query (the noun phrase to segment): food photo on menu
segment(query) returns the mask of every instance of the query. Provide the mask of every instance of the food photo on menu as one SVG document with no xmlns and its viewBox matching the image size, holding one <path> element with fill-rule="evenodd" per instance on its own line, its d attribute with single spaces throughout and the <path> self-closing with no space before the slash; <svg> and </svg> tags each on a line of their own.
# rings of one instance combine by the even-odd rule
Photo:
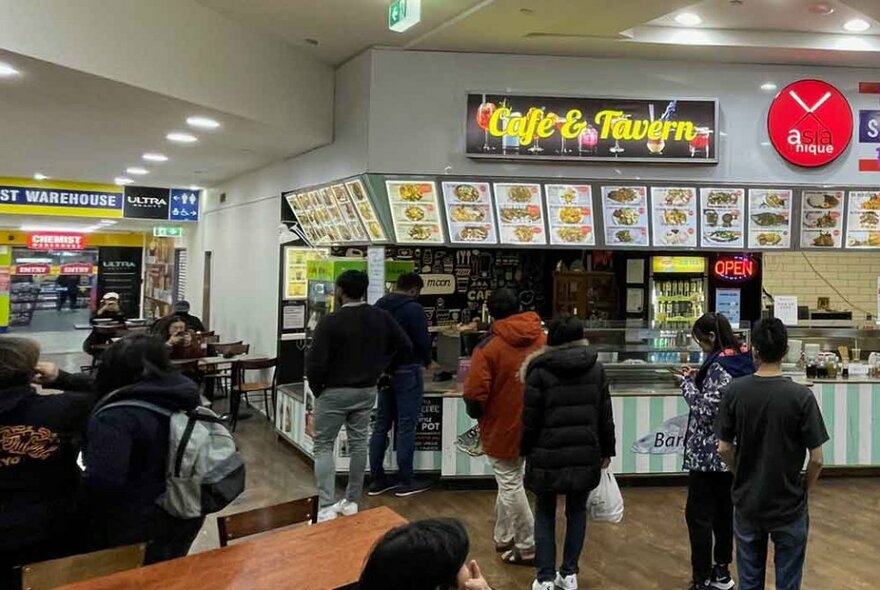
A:
<svg viewBox="0 0 880 590">
<path fill-rule="evenodd" d="M 744 248 L 744 226 L 745 204 L 744 189 L 738 188 L 700 188 L 702 218 L 701 241 L 701 247 L 734 248 Z"/>
<path fill-rule="evenodd" d="M 500 238 L 502 244 L 524 245 L 529 244 L 547 244 L 544 220 L 541 185 L 537 184 L 517 183 L 494 183 L 496 210 L 498 218 Z"/>
<path fill-rule="evenodd" d="M 548 215 L 548 221 L 550 228 L 550 243 L 556 245 L 595 245 L 594 218 L 592 208 L 592 191 L 589 185 L 550 184 L 545 186 Z"/>
<path fill-rule="evenodd" d="M 606 245 L 613 246 L 649 246 L 647 188 L 643 186 L 602 186 L 602 203 L 606 237 Z"/>
<path fill-rule="evenodd" d="M 347 188 L 359 216 L 371 240 L 375 242 L 380 242 L 387 241 L 387 237 L 384 230 L 381 225 L 372 204 L 368 198 L 363 183 L 359 180 L 355 180 L 344 184 Z"/>
<path fill-rule="evenodd" d="M 459 181 L 461 182 L 442 182 L 442 188 L 451 243 L 468 244 L 476 243 L 489 244 L 494 244 L 498 242 L 495 222 L 492 211 L 492 204 L 490 184 L 485 182 Z"/>
<path fill-rule="evenodd" d="M 654 246 L 673 247 L 697 247 L 697 204 L 696 189 L 688 187 L 683 188 L 675 187 L 651 187 L 651 207 L 653 218 L 653 230 L 652 241 Z"/>
<path fill-rule="evenodd" d="M 414 179 L 405 181 L 386 181 L 386 185 L 393 223 L 398 242 L 407 243 L 444 243 L 444 235 L 440 218 L 438 197 L 435 182 Z"/>
<path fill-rule="evenodd" d="M 781 249 L 791 247 L 791 222 L 793 194 L 791 190 L 775 189 L 749 189 L 749 248 Z"/>
<path fill-rule="evenodd" d="M 848 196 L 846 243 L 847 248 L 862 249 L 880 248 L 880 192 L 866 191 L 849 191 Z"/>
<path fill-rule="evenodd" d="M 800 247 L 805 248 L 815 248 L 820 249 L 841 247 L 843 238 L 843 223 L 844 191 L 802 191 L 802 210 Z"/>
</svg>

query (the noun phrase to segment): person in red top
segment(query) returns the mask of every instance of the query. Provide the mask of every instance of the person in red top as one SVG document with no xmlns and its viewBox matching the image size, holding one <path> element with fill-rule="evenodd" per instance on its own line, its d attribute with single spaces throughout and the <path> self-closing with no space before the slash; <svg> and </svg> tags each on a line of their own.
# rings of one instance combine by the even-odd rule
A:
<svg viewBox="0 0 880 590">
<path fill-rule="evenodd" d="M 520 455 L 520 445 L 524 399 L 524 385 L 519 376 L 520 368 L 527 356 L 544 345 L 546 340 L 539 316 L 533 312 L 519 313 L 519 298 L 511 289 L 500 289 L 492 293 L 487 302 L 488 310 L 494 321 L 489 334 L 474 350 L 471 365 L 464 387 L 464 396 L 469 415 L 479 421 L 483 450 L 492 465 L 498 487 L 496 503 L 496 522 L 494 534 L 496 549 L 507 563 L 530 565 L 535 561 L 534 521 L 524 487 L 523 459 Z"/>
</svg>

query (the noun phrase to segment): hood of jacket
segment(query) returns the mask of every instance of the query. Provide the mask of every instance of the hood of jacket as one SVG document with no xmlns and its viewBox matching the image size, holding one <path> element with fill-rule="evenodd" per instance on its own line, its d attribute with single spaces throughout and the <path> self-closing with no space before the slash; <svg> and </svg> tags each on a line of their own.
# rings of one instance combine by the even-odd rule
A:
<svg viewBox="0 0 880 590">
<path fill-rule="evenodd" d="M 513 347 L 518 348 L 524 348 L 534 343 L 542 337 L 543 330 L 540 318 L 535 312 L 525 312 L 510 316 L 502 320 L 496 320 L 491 327 L 491 333 L 500 338 Z"/>
<path fill-rule="evenodd" d="M 191 380 L 179 373 L 170 373 L 159 378 L 138 382 L 118 390 L 102 399 L 101 405 L 132 399 L 142 400 L 173 411 L 184 410 L 191 410 L 197 407 L 200 401 L 196 384 Z"/>
<path fill-rule="evenodd" d="M 734 379 L 754 373 L 756 370 L 751 352 L 745 345 L 742 345 L 739 350 L 731 349 L 725 349 L 714 354 L 707 358 L 701 367 L 695 380 L 697 387 L 702 389 L 702 384 L 711 365 L 717 363 Z"/>
<path fill-rule="evenodd" d="M 399 293 L 389 293 L 377 301 L 376 306 L 392 314 L 399 309 L 410 303 L 417 302 L 414 298 L 408 295 Z"/>
<path fill-rule="evenodd" d="M 520 370 L 520 378 L 524 382 L 529 371 L 539 368 L 545 368 L 555 374 L 577 373 L 589 370 L 597 363 L 598 355 L 594 349 L 590 348 L 587 340 L 580 340 L 557 346 L 545 346 L 537 350 L 526 358 Z"/>
<path fill-rule="evenodd" d="M 0 414 L 11 411 L 23 400 L 35 394 L 33 388 L 28 385 L 20 385 L 10 387 L 0 390 Z"/>
</svg>

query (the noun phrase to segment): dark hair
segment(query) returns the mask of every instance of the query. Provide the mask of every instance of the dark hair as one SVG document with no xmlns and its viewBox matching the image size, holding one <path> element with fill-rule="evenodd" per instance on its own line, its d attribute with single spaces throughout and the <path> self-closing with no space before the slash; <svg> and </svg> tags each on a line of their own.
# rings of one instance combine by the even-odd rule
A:
<svg viewBox="0 0 880 590">
<path fill-rule="evenodd" d="M 780 361 L 786 354 L 788 347 L 788 340 L 787 329 L 781 320 L 777 318 L 766 318 L 758 321 L 754 326 L 752 332 L 752 346 L 758 358 L 762 361 L 770 363 L 775 363 Z"/>
<path fill-rule="evenodd" d="M 501 320 L 506 318 L 519 312 L 520 308 L 520 303 L 516 292 L 508 288 L 501 288 L 491 293 L 487 301 L 487 307 L 490 315 L 496 320 Z"/>
<path fill-rule="evenodd" d="M 740 346 L 740 342 L 735 335 L 729 321 L 724 315 L 712 312 L 707 312 L 697 319 L 692 328 L 692 334 L 695 339 L 700 342 L 705 342 L 710 333 L 715 333 L 714 352 L 730 348 L 738 350 Z"/>
<path fill-rule="evenodd" d="M 362 572 L 359 582 L 358 590 L 455 590 L 458 586 L 457 577 L 469 554 L 469 542 L 466 530 L 457 519 L 428 519 L 405 525 L 391 530 L 375 545 Z"/>
<path fill-rule="evenodd" d="M 424 282 L 420 275 L 414 272 L 406 273 L 399 276 L 396 282 L 396 289 L 400 291 L 409 291 L 413 289 L 421 290 L 424 286 Z"/>
<path fill-rule="evenodd" d="M 171 326 L 177 323 L 182 323 L 186 326 L 186 320 L 179 316 L 173 316 L 165 323 L 164 328 L 163 335 L 166 341 L 170 336 Z"/>
<path fill-rule="evenodd" d="M 347 270 L 340 274 L 336 281 L 336 288 L 343 294 L 350 299 L 357 300 L 363 299 L 366 293 L 368 285 L 368 277 L 365 272 L 356 270 Z"/>
<path fill-rule="evenodd" d="M 40 357 L 40 348 L 38 343 L 30 339 L 17 337 L 1 337 L 0 342 L 0 387 L 4 388 L 9 387 L 27 385 L 31 383 L 35 373 L 35 369 Z"/>
<path fill-rule="evenodd" d="M 565 313 L 559 313 L 551 322 L 548 329 L 548 335 L 547 344 L 550 346 L 557 346 L 584 339 L 584 324 L 578 317 Z"/>
<path fill-rule="evenodd" d="M 170 373 L 172 369 L 169 358 L 169 354 L 164 342 L 153 336 L 142 334 L 135 334 L 123 338 L 115 342 L 102 354 L 95 381 L 96 388 L 101 395 L 105 395 L 115 390 L 138 382 L 158 379 Z"/>
</svg>

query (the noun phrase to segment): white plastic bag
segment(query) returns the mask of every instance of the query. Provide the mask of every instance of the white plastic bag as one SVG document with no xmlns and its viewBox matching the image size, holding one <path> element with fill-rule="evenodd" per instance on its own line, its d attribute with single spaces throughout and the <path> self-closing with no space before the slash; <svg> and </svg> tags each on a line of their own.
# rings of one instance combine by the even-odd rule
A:
<svg viewBox="0 0 880 590">
<path fill-rule="evenodd" d="M 587 505 L 589 515 L 592 520 L 599 522 L 621 523 L 624 513 L 624 504 L 620 489 L 612 472 L 610 468 L 603 470 L 599 485 L 589 494 Z"/>
</svg>

